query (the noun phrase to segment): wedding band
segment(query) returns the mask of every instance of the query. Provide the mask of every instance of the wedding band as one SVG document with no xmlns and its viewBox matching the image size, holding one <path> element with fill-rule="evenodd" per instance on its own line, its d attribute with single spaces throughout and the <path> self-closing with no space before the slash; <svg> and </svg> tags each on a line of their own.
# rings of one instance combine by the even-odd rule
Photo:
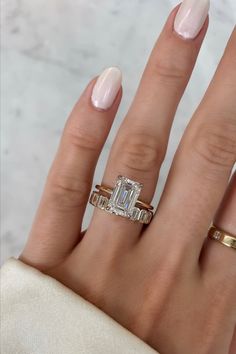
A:
<svg viewBox="0 0 236 354">
<path fill-rule="evenodd" d="M 208 236 L 212 239 L 217 241 L 228 247 L 235 249 L 236 249 L 236 237 L 220 229 L 213 225 L 209 230 L 208 232 Z"/>
<path fill-rule="evenodd" d="M 96 185 L 95 188 L 102 192 L 104 192 L 110 195 L 113 193 L 113 190 L 110 188 L 106 186 L 102 185 Z M 147 209 L 149 210 L 153 210 L 154 208 L 153 206 L 142 201 L 138 200 L 137 200 L 136 204 L 142 206 L 142 207 Z"/>
<path fill-rule="evenodd" d="M 122 176 L 118 176 L 114 190 L 108 187 L 100 186 L 95 186 L 99 191 L 93 191 L 89 201 L 92 205 L 101 209 L 109 213 L 124 217 L 130 219 L 130 220 L 139 222 L 143 224 L 149 224 L 153 216 L 152 206 L 139 200 L 138 199 L 142 189 L 143 185 L 139 183 Z M 145 205 L 145 208 L 138 207 L 138 205 Z M 104 196 L 102 192 L 109 194 L 109 196 Z"/>
</svg>

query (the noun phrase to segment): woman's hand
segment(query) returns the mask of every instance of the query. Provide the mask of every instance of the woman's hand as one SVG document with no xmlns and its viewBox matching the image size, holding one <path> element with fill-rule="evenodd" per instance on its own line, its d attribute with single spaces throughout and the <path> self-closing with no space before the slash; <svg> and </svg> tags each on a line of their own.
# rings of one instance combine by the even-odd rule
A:
<svg viewBox="0 0 236 354">
<path fill-rule="evenodd" d="M 234 250 L 206 237 L 209 226 L 214 218 L 217 226 L 236 236 L 236 175 L 233 178 L 219 210 L 219 205 L 226 190 L 231 171 L 236 159 L 236 30 L 234 30 L 220 64 L 203 100 L 194 114 L 177 150 L 160 203 L 151 224 L 143 230 L 138 223 L 105 212 L 96 208 L 89 227 L 84 233 L 80 231 L 93 180 L 94 169 L 121 100 L 120 73 L 118 69 L 108 69 L 101 78 L 90 83 L 73 110 L 66 124 L 59 149 L 49 174 L 37 215 L 27 244 L 19 259 L 54 277 L 94 304 L 163 354 L 211 354 L 236 353 L 236 336 L 235 332 L 236 316 L 236 255 Z M 191 1 L 187 0 L 177 15 L 178 7 L 171 14 L 150 57 L 135 98 L 114 142 L 102 183 L 113 188 L 118 175 L 126 176 L 144 185 L 140 199 L 150 202 L 154 194 L 161 165 L 165 155 L 171 127 L 177 106 L 188 82 L 207 28 L 207 1 Z M 194 3 L 195 8 L 185 8 Z"/>
</svg>

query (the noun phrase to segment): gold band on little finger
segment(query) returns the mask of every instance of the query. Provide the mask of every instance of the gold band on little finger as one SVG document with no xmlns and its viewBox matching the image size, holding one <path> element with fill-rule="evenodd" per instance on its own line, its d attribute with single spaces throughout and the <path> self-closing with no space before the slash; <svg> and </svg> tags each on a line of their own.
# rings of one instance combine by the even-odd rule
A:
<svg viewBox="0 0 236 354">
<path fill-rule="evenodd" d="M 208 233 L 208 237 L 214 240 L 219 242 L 224 245 L 231 248 L 236 249 L 236 237 L 220 229 L 213 225 L 209 230 Z"/>
</svg>

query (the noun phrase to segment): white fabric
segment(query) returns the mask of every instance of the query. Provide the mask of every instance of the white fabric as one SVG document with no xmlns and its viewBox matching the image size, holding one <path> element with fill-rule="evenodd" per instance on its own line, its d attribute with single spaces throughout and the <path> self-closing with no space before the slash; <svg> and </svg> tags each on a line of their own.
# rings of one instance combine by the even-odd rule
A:
<svg viewBox="0 0 236 354">
<path fill-rule="evenodd" d="M 1 272 L 1 353 L 6 354 L 137 354 L 158 354 L 153 349 L 94 306 L 54 279 L 46 275 L 16 259 L 10 258 L 3 266 Z"/>
</svg>

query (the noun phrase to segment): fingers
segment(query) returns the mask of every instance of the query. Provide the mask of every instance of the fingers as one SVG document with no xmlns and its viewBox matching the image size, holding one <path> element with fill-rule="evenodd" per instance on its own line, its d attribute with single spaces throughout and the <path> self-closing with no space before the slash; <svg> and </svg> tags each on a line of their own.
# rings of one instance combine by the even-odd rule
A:
<svg viewBox="0 0 236 354">
<path fill-rule="evenodd" d="M 66 124 L 57 154 L 49 174 L 43 195 L 29 239 L 21 257 L 25 262 L 32 263 L 38 267 L 51 266 L 58 262 L 62 261 L 65 256 L 78 241 L 83 216 L 90 191 L 94 172 L 99 155 L 109 132 L 121 99 L 121 72 L 116 68 L 109 68 L 99 78 L 95 85 L 95 79 L 91 82 L 74 108 Z"/>
<path fill-rule="evenodd" d="M 173 29 L 175 17 L 178 10 L 177 7 L 171 14 L 153 50 L 144 73 L 132 105 L 120 129 L 110 155 L 103 180 L 103 184 L 113 187 L 118 175 L 122 175 L 144 184 L 144 187 L 140 198 L 149 203 L 153 196 L 155 190 L 160 167 L 166 151 L 170 130 L 177 106 L 179 102 L 190 77 L 202 42 L 207 28 L 207 21 L 196 39 L 186 40 L 175 33 Z M 103 223 L 109 219 L 109 221 L 114 220 L 113 226 L 120 229 L 120 224 L 125 225 L 128 235 L 131 229 L 136 228 L 140 230 L 139 225 L 130 225 L 130 221 L 120 219 L 117 223 L 114 216 L 104 214 L 104 212 L 96 211 L 93 221 L 97 228 L 98 218 Z M 207 15 L 207 10 L 202 16 L 206 19 Z M 126 231 L 122 230 L 126 239 Z"/>
<path fill-rule="evenodd" d="M 236 30 L 234 30 L 228 44 L 221 62 L 204 98 L 201 103 L 185 133 L 175 157 L 157 213 L 156 217 L 152 224 L 151 228 L 155 228 L 157 223 L 163 226 L 163 232 L 170 230 L 175 230 L 175 237 L 173 241 L 179 242 L 179 238 L 185 243 L 190 243 L 192 251 L 198 252 L 201 247 L 208 228 L 225 191 L 232 168 L 236 160 L 236 64 Z M 170 221 L 169 215 L 173 215 Z M 200 247 L 196 248 L 196 243 Z"/>
</svg>

